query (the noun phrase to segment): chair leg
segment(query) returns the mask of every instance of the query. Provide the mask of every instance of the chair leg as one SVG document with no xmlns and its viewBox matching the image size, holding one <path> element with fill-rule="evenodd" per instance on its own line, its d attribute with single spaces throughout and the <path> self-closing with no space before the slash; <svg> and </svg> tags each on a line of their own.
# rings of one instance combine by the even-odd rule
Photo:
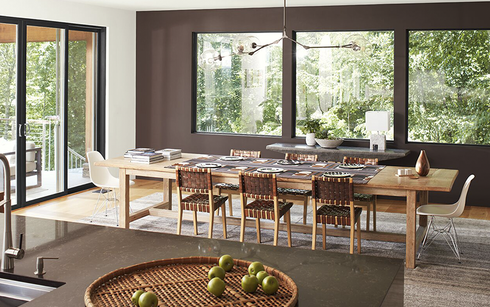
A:
<svg viewBox="0 0 490 307">
<path fill-rule="evenodd" d="M 312 207 L 313 211 L 312 215 L 313 219 L 312 225 L 313 223 L 312 234 L 312 250 L 315 250 L 316 246 L 317 225 L 316 202 L 312 197 Z"/>
<path fill-rule="evenodd" d="M 355 230 L 355 226 L 352 220 L 350 227 L 350 254 L 353 254 L 354 252 L 354 240 Z"/>
<path fill-rule="evenodd" d="M 308 198 L 309 197 L 305 196 L 304 201 L 303 218 L 303 223 L 305 226 L 307 219 L 308 203 Z"/>
<path fill-rule="evenodd" d="M 241 221 L 240 234 L 240 242 L 243 242 L 244 240 L 245 224 L 245 217 L 242 213 Z"/>
<path fill-rule="evenodd" d="M 359 218 L 357 221 L 357 250 L 358 254 L 361 254 L 361 238 L 360 217 Z"/>
<path fill-rule="evenodd" d="M 429 233 L 431 229 L 434 216 L 430 216 L 430 217 L 426 230 L 425 234 L 420 247 L 419 252 L 417 256 L 417 259 L 420 259 L 420 257 L 423 251 L 425 250 Z"/>
<path fill-rule="evenodd" d="M 182 220 L 183 215 L 183 211 L 180 204 L 179 203 L 178 210 L 179 210 L 178 215 L 177 233 L 177 235 L 180 235 L 181 234 Z"/>
<path fill-rule="evenodd" d="M 371 206 L 371 202 L 368 202 L 366 210 L 366 231 L 369 231 L 370 229 L 370 222 Z"/>
<path fill-rule="evenodd" d="M 274 241 L 273 245 L 276 246 L 277 246 L 278 240 L 279 222 L 279 218 L 277 214 L 275 214 L 275 218 L 274 231 Z"/>
<path fill-rule="evenodd" d="M 198 234 L 197 219 L 197 211 L 193 211 L 193 219 L 194 233 L 197 237 Z"/>
<path fill-rule="evenodd" d="M 322 241 L 323 249 L 326 250 L 326 224 L 323 224 L 322 222 Z"/>
<path fill-rule="evenodd" d="M 258 218 L 256 218 L 256 227 L 257 239 L 257 243 L 261 244 L 261 240 L 260 223 L 260 219 Z"/>
<path fill-rule="evenodd" d="M 230 193 L 229 192 L 228 196 L 229 212 L 230 216 L 233 216 L 232 199 L 232 194 Z"/>
<path fill-rule="evenodd" d="M 373 195 L 372 207 L 373 225 L 373 231 L 376 231 L 376 214 L 377 208 L 376 210 L 377 200 L 377 196 L 375 195 Z"/>
<path fill-rule="evenodd" d="M 286 222 L 287 226 L 288 244 L 289 247 L 292 247 L 291 229 L 291 222 L 290 215 L 290 211 L 288 211 L 285 215 Z"/>
<path fill-rule="evenodd" d="M 222 206 L 222 217 L 223 231 L 223 235 L 224 239 L 227 239 L 227 233 L 226 216 L 226 206 L 224 203 Z"/>
<path fill-rule="evenodd" d="M 210 238 L 211 239 L 213 234 L 214 218 L 214 210 L 213 206 L 210 205 L 209 209 L 212 210 L 213 210 L 209 215 L 209 227 L 208 238 Z M 224 212 L 223 213 L 224 215 Z"/>
</svg>

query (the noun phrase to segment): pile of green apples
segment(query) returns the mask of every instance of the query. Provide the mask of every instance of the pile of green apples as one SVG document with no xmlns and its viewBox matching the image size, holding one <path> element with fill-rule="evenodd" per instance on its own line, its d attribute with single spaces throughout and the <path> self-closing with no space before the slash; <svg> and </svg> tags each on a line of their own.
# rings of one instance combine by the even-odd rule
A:
<svg viewBox="0 0 490 307">
<path fill-rule="evenodd" d="M 151 292 L 146 292 L 142 290 L 137 290 L 133 295 L 131 299 L 132 303 L 136 306 L 141 307 L 157 307 L 158 305 L 158 298 L 155 293 Z"/>
<path fill-rule="evenodd" d="M 256 291 L 259 285 L 261 285 L 264 293 L 268 295 L 276 293 L 279 287 L 279 284 L 277 280 L 274 276 L 269 276 L 265 270 L 263 264 L 259 262 L 252 262 L 248 268 L 249 275 L 244 275 L 241 281 L 241 286 L 244 292 L 248 293 L 252 293 Z M 219 260 L 219 266 L 215 266 L 209 270 L 208 275 L 209 280 L 207 289 L 211 293 L 218 297 L 222 295 L 225 289 L 225 283 L 224 281 L 225 273 L 229 271 L 233 268 L 234 264 L 233 258 L 229 255 L 222 255 Z"/>
</svg>

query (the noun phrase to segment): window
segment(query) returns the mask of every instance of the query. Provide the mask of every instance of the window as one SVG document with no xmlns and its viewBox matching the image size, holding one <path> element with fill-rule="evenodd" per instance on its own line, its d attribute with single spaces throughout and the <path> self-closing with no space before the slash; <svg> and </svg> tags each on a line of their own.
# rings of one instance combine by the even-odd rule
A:
<svg viewBox="0 0 490 307">
<path fill-rule="evenodd" d="M 408 141 L 462 144 L 490 145 L 490 32 L 486 30 L 445 30 L 443 31 L 409 31 L 409 99 L 408 122 Z"/>
<path fill-rule="evenodd" d="M 319 119 L 332 136 L 346 138 L 368 138 L 365 126 L 365 111 L 388 111 L 393 114 L 394 54 L 394 31 L 367 31 L 365 32 L 297 32 L 297 40 L 301 43 L 312 46 L 317 45 L 340 45 L 347 44 L 355 38 L 361 36 L 369 42 L 364 52 L 355 52 L 349 49 L 312 49 L 306 50 L 299 46 L 296 47 L 297 54 L 296 81 L 296 135 L 304 135 L 301 129 L 305 120 L 314 119 Z M 393 139 L 393 124 L 391 124 L 391 130 L 387 132 L 387 139 Z"/>
<path fill-rule="evenodd" d="M 278 44 L 262 49 L 254 55 L 231 55 L 233 41 L 238 35 L 255 36 L 259 42 L 265 44 L 280 38 L 280 33 L 243 33 L 237 34 L 225 33 L 217 34 L 197 34 L 197 57 L 207 50 L 213 49 L 219 52 L 223 57 L 220 67 L 214 70 L 210 69 L 204 69 L 197 65 L 196 96 L 196 117 L 195 130 L 199 132 L 275 135 L 282 135 L 282 45 Z"/>
</svg>

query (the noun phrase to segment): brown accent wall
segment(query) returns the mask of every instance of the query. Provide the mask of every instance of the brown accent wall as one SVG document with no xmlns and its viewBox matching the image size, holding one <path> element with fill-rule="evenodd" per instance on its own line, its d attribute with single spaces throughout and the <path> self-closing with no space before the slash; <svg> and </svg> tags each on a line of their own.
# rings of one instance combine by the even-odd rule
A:
<svg viewBox="0 0 490 307">
<path fill-rule="evenodd" d="M 278 154 L 267 150 L 265 146 L 274 142 L 304 143 L 304 138 L 292 138 L 294 85 L 293 74 L 292 46 L 290 42 L 284 43 L 283 78 L 283 137 L 272 137 L 204 134 L 191 132 L 192 122 L 191 112 L 193 83 L 192 76 L 192 42 L 193 32 L 231 32 L 282 31 L 282 7 L 261 9 L 247 9 L 137 12 L 136 139 L 137 146 L 161 148 L 168 147 L 181 148 L 186 152 L 218 154 L 228 154 L 230 148 L 260 150 L 265 157 L 282 157 Z M 490 206 L 487 194 L 490 150 L 490 146 L 474 146 L 407 143 L 406 121 L 407 87 L 407 31 L 418 29 L 490 29 L 488 14 L 490 10 L 490 2 L 471 3 L 419 4 L 320 7 L 296 7 L 287 9 L 287 26 L 290 36 L 293 31 L 366 30 L 395 30 L 395 142 L 388 142 L 388 147 L 410 149 L 412 153 L 407 158 L 388 161 L 390 165 L 413 166 L 421 149 L 425 149 L 432 167 L 460 169 L 460 174 L 451 193 L 432 193 L 429 201 L 456 202 L 463 183 L 467 176 L 472 173 L 476 175 L 468 196 L 468 205 Z M 345 141 L 346 146 L 369 146 L 369 141 Z"/>
</svg>

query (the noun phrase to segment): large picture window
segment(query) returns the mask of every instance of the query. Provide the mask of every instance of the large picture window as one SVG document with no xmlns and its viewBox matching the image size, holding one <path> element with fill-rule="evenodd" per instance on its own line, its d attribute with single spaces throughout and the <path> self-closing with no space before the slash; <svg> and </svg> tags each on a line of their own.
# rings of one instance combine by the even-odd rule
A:
<svg viewBox="0 0 490 307">
<path fill-rule="evenodd" d="M 446 30 L 442 31 L 409 31 L 409 99 L 408 122 L 408 141 L 462 144 L 471 144 L 486 145 L 490 144 L 490 31 L 486 30 Z"/>
<path fill-rule="evenodd" d="M 369 137 L 365 127 L 365 111 L 388 111 L 393 115 L 394 53 L 394 31 L 364 31 L 362 32 L 297 32 L 297 38 L 299 42 L 310 46 L 341 45 L 348 43 L 352 38 L 361 36 L 368 41 L 366 50 L 359 52 L 355 52 L 350 49 L 312 49 L 306 50 L 297 45 L 296 90 L 296 135 L 304 135 L 301 129 L 305 121 L 311 119 L 319 119 L 332 136 L 355 139 Z M 387 134 L 387 139 L 393 139 L 393 123 Z"/>
<path fill-rule="evenodd" d="M 282 135 L 282 45 L 278 44 L 263 49 L 252 56 L 248 55 L 232 55 L 232 43 L 237 36 L 255 36 L 261 43 L 267 43 L 280 38 L 281 33 L 222 33 L 204 34 L 197 34 L 197 58 L 208 50 L 217 50 L 223 57 L 218 66 L 207 69 L 197 65 L 196 84 L 196 131 L 201 132 L 270 135 Z"/>
</svg>

